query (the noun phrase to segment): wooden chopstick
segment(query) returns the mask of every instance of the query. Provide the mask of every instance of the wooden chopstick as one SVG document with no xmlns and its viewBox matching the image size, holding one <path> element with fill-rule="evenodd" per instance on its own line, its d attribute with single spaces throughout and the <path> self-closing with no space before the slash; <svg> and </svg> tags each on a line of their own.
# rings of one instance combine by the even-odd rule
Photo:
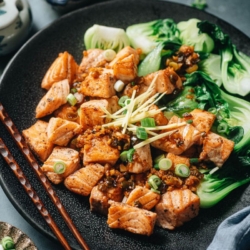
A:
<svg viewBox="0 0 250 250">
<path fill-rule="evenodd" d="M 0 139 L 0 153 L 3 157 L 17 178 L 39 211 L 49 226 L 56 236 L 57 238 L 65 249 L 70 250 L 71 248 L 65 237 L 63 235 L 53 219 L 50 215 L 48 211 L 45 207 L 43 203 L 35 191 L 32 187 L 29 181 L 18 164 L 17 163 L 8 149 L 1 138 Z"/>
<path fill-rule="evenodd" d="M 87 244 L 74 224 L 68 213 L 54 190 L 46 175 L 42 172 L 36 159 L 29 148 L 25 140 L 18 130 L 9 116 L 1 103 L 0 104 L 0 119 L 5 126 L 17 145 L 32 168 L 51 199 L 54 204 L 60 213 L 71 231 L 82 248 L 86 250 L 90 250 Z"/>
</svg>

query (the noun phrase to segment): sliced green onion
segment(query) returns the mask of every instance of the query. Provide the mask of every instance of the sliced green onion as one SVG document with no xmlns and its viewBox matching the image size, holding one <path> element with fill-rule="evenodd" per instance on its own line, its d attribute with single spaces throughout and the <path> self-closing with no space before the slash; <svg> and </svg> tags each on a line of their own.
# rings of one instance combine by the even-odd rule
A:
<svg viewBox="0 0 250 250">
<path fill-rule="evenodd" d="M 154 159 L 154 163 L 159 163 L 160 160 L 166 157 L 164 156 L 166 155 L 162 154 L 158 156 Z"/>
<path fill-rule="evenodd" d="M 141 121 L 141 126 L 144 127 L 155 127 L 156 125 L 155 126 L 155 122 L 154 118 L 152 118 L 146 117 L 148 118 L 143 118 Z"/>
<path fill-rule="evenodd" d="M 119 99 L 118 104 L 119 106 L 124 107 L 125 107 L 125 101 L 130 98 L 127 96 L 123 96 Z"/>
<path fill-rule="evenodd" d="M 159 168 L 162 170 L 167 170 L 171 168 L 172 164 L 172 160 L 168 158 L 164 158 L 160 160 L 158 164 L 159 164 Z"/>
<path fill-rule="evenodd" d="M 124 103 L 125 105 L 126 106 L 130 104 L 131 100 L 130 98 L 127 98 Z"/>
<path fill-rule="evenodd" d="M 145 129 L 146 128 L 138 127 L 136 130 L 136 135 L 139 139 L 146 140 L 148 137 L 148 135 Z"/>
<path fill-rule="evenodd" d="M 112 61 L 116 56 L 116 52 L 115 51 L 111 49 L 108 49 L 103 52 L 103 56 L 106 61 Z"/>
<path fill-rule="evenodd" d="M 129 162 L 132 162 L 133 161 L 133 157 L 135 150 L 133 147 L 132 149 L 128 150 L 127 153 L 127 158 Z"/>
<path fill-rule="evenodd" d="M 75 88 L 73 88 L 69 91 L 74 94 L 75 93 L 77 92 L 77 89 Z"/>
<path fill-rule="evenodd" d="M 160 191 L 156 189 L 152 188 L 150 190 L 156 193 L 160 194 Z"/>
<path fill-rule="evenodd" d="M 188 177 L 190 174 L 190 170 L 188 166 L 184 164 L 177 164 L 175 168 L 175 173 L 177 176 L 184 177 Z"/>
<path fill-rule="evenodd" d="M 151 175 L 148 180 L 148 183 L 151 187 L 152 188 L 156 190 L 158 189 L 158 187 L 161 183 L 161 179 L 156 175 Z"/>
<path fill-rule="evenodd" d="M 160 169 L 159 166 L 159 165 L 160 164 L 156 163 L 155 162 L 154 167 L 157 171 L 158 170 Z"/>
<path fill-rule="evenodd" d="M 121 92 L 124 88 L 125 85 L 123 81 L 119 80 L 117 81 L 116 81 L 114 85 L 114 89 L 118 92 Z"/>
<path fill-rule="evenodd" d="M 213 107 L 211 108 L 209 108 L 208 111 L 209 112 L 215 115 L 217 114 L 217 109 Z"/>
<path fill-rule="evenodd" d="M 226 118 L 228 118 L 228 114 L 224 111 L 223 110 L 219 110 L 217 114 L 217 119 L 220 121 Z"/>
<path fill-rule="evenodd" d="M 163 113 L 164 115 L 168 120 L 171 119 L 172 116 L 174 116 L 174 112 L 168 111 L 164 111 Z"/>
<path fill-rule="evenodd" d="M 190 163 L 191 164 L 198 163 L 199 162 L 199 158 L 191 158 L 189 159 Z"/>
<path fill-rule="evenodd" d="M 15 244 L 14 243 L 13 239 L 9 236 L 5 236 L 2 240 L 2 242 L 1 242 L 4 249 L 6 250 L 10 249 L 14 249 Z"/>
<path fill-rule="evenodd" d="M 63 161 L 59 161 L 55 163 L 53 167 L 55 173 L 60 174 L 64 173 L 66 169 L 66 165 Z"/>
<path fill-rule="evenodd" d="M 77 103 L 77 98 L 71 93 L 67 96 L 67 100 L 70 105 L 73 106 Z"/>
<path fill-rule="evenodd" d="M 120 155 L 120 157 L 121 161 L 126 162 L 128 159 L 127 155 L 127 151 L 123 151 Z"/>
<path fill-rule="evenodd" d="M 193 123 L 193 121 L 194 120 L 190 119 L 185 122 L 189 124 Z"/>
<path fill-rule="evenodd" d="M 220 133 L 227 133 L 229 131 L 229 127 L 227 123 L 225 122 L 221 122 L 217 127 L 217 132 Z"/>
</svg>

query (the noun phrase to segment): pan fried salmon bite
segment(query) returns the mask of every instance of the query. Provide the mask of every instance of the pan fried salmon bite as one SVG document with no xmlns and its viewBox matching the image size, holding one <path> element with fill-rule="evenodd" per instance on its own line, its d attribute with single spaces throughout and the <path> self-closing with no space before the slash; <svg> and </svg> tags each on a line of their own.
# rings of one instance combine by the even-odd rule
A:
<svg viewBox="0 0 250 250">
<path fill-rule="evenodd" d="M 46 92 L 36 106 L 35 114 L 37 121 L 30 127 L 21 131 L 29 146 L 42 163 L 41 169 L 52 183 L 61 184 L 76 195 L 88 197 L 91 212 L 101 214 L 107 217 L 107 226 L 111 229 L 122 229 L 132 233 L 149 236 L 153 234 L 155 226 L 170 230 L 178 228 L 198 215 L 201 203 L 196 193 L 204 175 L 199 168 L 201 167 L 210 171 L 210 164 L 214 165 L 214 169 L 221 168 L 234 149 L 234 142 L 214 132 L 217 117 L 213 113 L 197 108 L 181 115 L 173 112 L 162 101 L 174 99 L 185 87 L 182 83 L 184 75 L 180 73 L 196 69 L 199 55 L 195 54 L 192 46 L 181 47 L 178 53 L 166 61 L 165 66 L 153 73 L 140 74 L 140 62 L 143 50 L 126 45 L 119 51 L 112 51 L 112 58 L 107 58 L 104 53 L 108 50 L 97 48 L 84 49 L 79 65 L 68 51 L 61 52 L 48 69 L 40 85 Z M 178 65 L 178 71 L 170 65 Z"/>
</svg>

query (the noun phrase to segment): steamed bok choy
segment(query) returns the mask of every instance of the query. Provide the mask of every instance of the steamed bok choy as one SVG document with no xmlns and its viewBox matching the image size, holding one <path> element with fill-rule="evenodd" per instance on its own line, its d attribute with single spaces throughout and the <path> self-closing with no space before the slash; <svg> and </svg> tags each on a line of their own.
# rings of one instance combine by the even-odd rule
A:
<svg viewBox="0 0 250 250">
<path fill-rule="evenodd" d="M 84 43 L 86 47 L 86 49 L 97 48 L 105 50 L 110 49 L 111 49 L 117 52 L 121 50 L 123 48 L 129 45 L 130 45 L 130 41 L 124 29 L 119 28 L 111 27 L 100 25 L 95 24 L 86 31 L 84 35 Z"/>
<path fill-rule="evenodd" d="M 141 52 L 146 55 L 152 51 L 160 43 L 168 41 L 179 42 L 179 31 L 177 27 L 177 24 L 171 19 L 159 19 L 150 22 L 135 24 L 127 27 L 126 32 L 130 40 L 131 44 L 134 48 L 139 48 L 143 51 Z"/>
<path fill-rule="evenodd" d="M 212 52 L 220 56 L 220 67 L 214 68 L 214 57 L 209 57 L 203 61 L 201 69 L 202 70 L 209 74 L 210 72 L 215 71 L 214 76 L 216 75 L 215 80 L 217 82 L 222 82 L 225 89 L 229 92 L 233 94 L 237 94 L 243 96 L 245 96 L 250 93 L 250 57 L 239 51 L 236 47 L 232 42 L 228 34 L 224 33 L 221 28 L 217 25 L 206 21 L 202 21 L 196 24 L 201 33 L 207 33 L 213 39 L 215 46 L 214 50 Z"/>
</svg>

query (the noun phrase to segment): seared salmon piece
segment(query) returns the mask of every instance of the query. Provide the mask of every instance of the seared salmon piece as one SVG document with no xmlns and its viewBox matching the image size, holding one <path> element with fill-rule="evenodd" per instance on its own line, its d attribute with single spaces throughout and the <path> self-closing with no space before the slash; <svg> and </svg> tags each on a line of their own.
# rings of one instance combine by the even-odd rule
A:
<svg viewBox="0 0 250 250">
<path fill-rule="evenodd" d="M 136 186 L 136 188 L 132 190 L 128 197 L 126 201 L 126 204 L 148 210 L 151 210 L 160 200 L 161 195 L 146 188 L 147 187 Z"/>
<path fill-rule="evenodd" d="M 56 145 L 62 146 L 66 146 L 73 137 L 78 134 L 82 131 L 82 126 L 75 122 L 68 121 L 64 119 L 52 117 L 49 121 L 47 132 L 48 140 L 52 143 Z"/>
<path fill-rule="evenodd" d="M 66 178 L 64 182 L 65 186 L 71 191 L 78 194 L 85 196 L 88 196 L 93 188 L 98 182 L 102 177 L 104 174 L 104 168 L 102 165 L 95 163 L 97 164 L 89 164 L 82 168 L 81 168 Z"/>
<path fill-rule="evenodd" d="M 168 153 L 166 157 L 167 158 L 171 160 L 172 162 L 172 168 L 174 169 L 177 164 L 184 164 L 188 166 L 189 168 L 190 166 L 190 162 L 189 158 L 182 156 L 176 155 L 172 153 Z"/>
<path fill-rule="evenodd" d="M 45 95 L 40 101 L 38 104 L 36 108 L 36 118 L 40 118 L 48 115 L 51 114 L 62 105 L 66 103 L 67 101 L 67 97 L 70 91 L 68 79 L 54 83 L 53 85 Z"/>
<path fill-rule="evenodd" d="M 173 130 L 173 133 L 167 136 L 157 140 L 151 143 L 152 146 L 166 152 L 172 153 L 178 155 L 182 154 L 183 152 L 192 146 L 195 142 L 199 140 L 201 132 L 195 128 L 195 127 L 190 124 L 186 124 Z M 168 125 L 169 124 L 175 123 L 179 123 L 179 121 L 175 122 L 172 122 L 174 118 L 172 117 L 169 121 Z"/>
<path fill-rule="evenodd" d="M 89 200 L 90 204 L 90 209 L 91 211 L 100 213 L 107 216 L 109 207 L 110 207 L 109 200 L 117 201 L 118 202 L 122 201 L 123 197 L 122 189 L 118 187 L 111 187 L 104 191 L 101 191 L 99 188 L 99 184 L 92 189 Z"/>
<path fill-rule="evenodd" d="M 234 146 L 234 142 L 212 132 L 209 132 L 203 141 L 203 146 L 202 151 L 200 154 L 200 160 L 210 161 L 214 162 L 216 166 L 221 167 L 228 158 L 231 153 L 233 150 Z"/>
<path fill-rule="evenodd" d="M 165 117 L 163 112 L 161 110 L 161 112 L 155 115 L 154 115 L 153 119 L 154 118 L 156 126 L 160 126 L 167 125 L 168 123 L 168 119 Z M 159 108 L 158 109 L 157 105 L 153 105 L 148 109 L 151 110 L 158 110 Z"/>
<path fill-rule="evenodd" d="M 158 76 L 154 84 L 154 91 L 152 95 L 156 93 L 164 93 L 169 94 L 173 93 L 174 90 L 177 90 L 182 88 L 182 81 L 180 77 L 178 76 L 174 70 L 170 68 L 165 68 L 167 69 L 162 70 L 149 74 L 142 78 L 142 81 L 139 86 L 139 90 L 137 94 L 139 95 L 145 92 L 148 88 L 152 82 L 156 75 L 158 75 Z"/>
<path fill-rule="evenodd" d="M 52 152 L 54 145 L 48 139 L 47 135 L 47 131 L 48 123 L 44 121 L 40 120 L 37 120 L 36 123 L 27 129 L 23 130 L 22 133 L 26 141 L 30 148 L 41 161 L 44 162 Z"/>
<path fill-rule="evenodd" d="M 139 62 L 139 55 L 138 50 L 131 48 L 133 47 L 127 46 L 118 52 L 114 60 L 111 61 L 108 67 L 114 70 L 114 76 L 118 79 L 124 81 L 124 83 L 127 83 L 135 79 L 137 75 L 137 66 Z"/>
<path fill-rule="evenodd" d="M 104 137 L 100 137 L 92 138 L 89 142 L 89 143 L 84 145 L 84 165 L 86 165 L 90 163 L 97 163 L 104 164 L 108 163 L 112 165 L 114 165 L 119 158 L 120 156 L 120 151 L 116 148 L 111 147 L 110 144 L 110 140 L 109 136 L 102 136 Z"/>
<path fill-rule="evenodd" d="M 103 67 L 107 64 L 107 62 L 104 58 L 103 54 L 104 50 L 100 49 L 89 49 L 84 51 L 83 52 L 83 57 L 79 67 L 79 72 L 82 73 L 87 73 L 90 68 Z"/>
<path fill-rule="evenodd" d="M 108 201 L 111 205 L 108 211 L 108 218 L 107 223 L 110 228 L 116 228 L 123 229 L 130 232 L 137 234 L 146 235 L 150 236 L 153 232 L 154 227 L 156 220 L 156 213 L 143 209 L 142 209 L 128 205 L 124 203 L 115 202 L 113 201 Z"/>
<path fill-rule="evenodd" d="M 41 170 L 45 173 L 49 180 L 55 184 L 59 184 L 60 183 L 68 176 L 77 170 L 80 166 L 80 161 L 79 152 L 70 148 L 55 146 L 52 152 L 41 168 Z M 54 164 L 58 162 L 58 161 L 62 162 L 66 165 L 66 169 L 64 173 L 60 174 L 57 174 L 54 170 Z"/>
<path fill-rule="evenodd" d="M 116 80 L 113 73 L 113 70 L 109 69 L 101 68 L 91 68 L 88 74 L 85 78 L 81 83 L 81 86 L 78 92 L 83 94 L 85 96 L 95 97 L 104 98 L 109 98 L 117 94 L 114 88 L 114 83 L 115 85 Z"/>
<path fill-rule="evenodd" d="M 78 113 L 78 107 L 74 106 L 71 106 L 67 101 L 67 103 L 59 107 L 53 114 L 54 117 L 56 117 L 70 121 L 80 123 L 80 121 Z"/>
<path fill-rule="evenodd" d="M 132 55 L 133 55 L 134 61 L 134 62 L 137 66 L 139 64 L 140 54 L 139 50 L 137 50 L 129 46 L 126 46 L 118 52 L 115 58 L 109 63 L 108 67 L 111 68 L 112 68 L 118 63 L 124 59 Z"/>
<path fill-rule="evenodd" d="M 110 112 L 111 114 L 115 112 L 121 108 L 118 104 L 118 100 L 119 100 L 117 96 L 114 96 L 108 99 L 92 100 L 91 100 L 82 104 L 80 107 L 80 123 L 84 129 L 82 130 L 91 129 L 96 125 L 101 125 L 110 122 L 110 119 L 103 117 L 105 113 L 102 108 L 104 108 Z"/>
<path fill-rule="evenodd" d="M 78 69 L 78 65 L 74 59 L 72 55 L 65 51 L 64 53 L 60 53 L 59 55 L 52 64 L 46 73 L 42 81 L 41 86 L 43 88 L 49 90 L 54 83 L 57 82 L 61 81 L 65 79 L 68 79 L 69 84 L 72 85 L 77 73 Z"/>
<path fill-rule="evenodd" d="M 133 161 L 128 163 L 127 170 L 128 168 L 128 172 L 138 174 L 146 171 L 152 168 L 153 165 L 150 147 L 150 145 L 148 144 L 140 148 L 136 149 L 133 155 Z"/>
<path fill-rule="evenodd" d="M 195 109 L 190 113 L 192 116 L 192 125 L 197 129 L 202 132 L 209 132 L 216 118 L 217 117 L 213 114 L 207 111 L 199 109 Z"/>
<path fill-rule="evenodd" d="M 182 225 L 186 222 L 197 216 L 199 212 L 200 200 L 198 196 L 188 189 L 176 189 L 172 191 L 168 191 L 162 195 L 161 201 L 156 205 L 155 210 L 157 214 L 157 219 L 156 224 L 161 227 L 167 229 L 173 230 L 178 227 Z"/>
</svg>

